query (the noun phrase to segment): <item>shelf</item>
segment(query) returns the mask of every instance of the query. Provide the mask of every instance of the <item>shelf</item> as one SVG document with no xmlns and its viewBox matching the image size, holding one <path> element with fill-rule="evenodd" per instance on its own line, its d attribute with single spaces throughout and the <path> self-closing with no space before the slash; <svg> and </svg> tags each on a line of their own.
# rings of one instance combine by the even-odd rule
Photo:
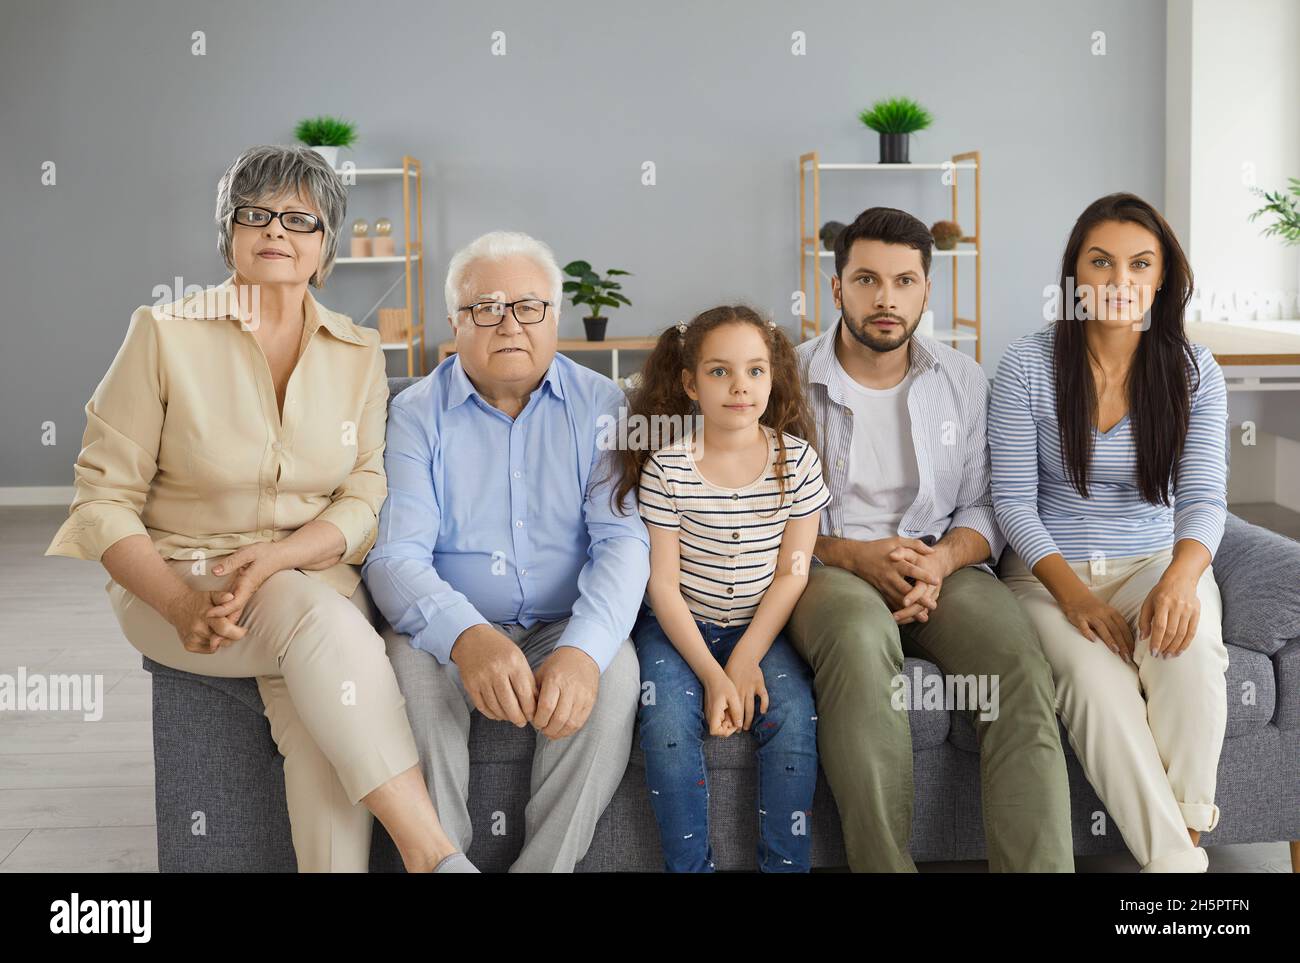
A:
<svg viewBox="0 0 1300 963">
<path fill-rule="evenodd" d="M 406 350 L 408 346 L 404 340 L 399 342 L 381 342 L 381 349 L 386 350 Z M 421 344 L 422 338 L 418 335 L 412 336 L 412 344 Z"/>
<path fill-rule="evenodd" d="M 979 335 L 968 329 L 936 329 L 927 336 L 937 341 L 945 342 L 950 341 L 960 341 L 975 342 L 979 340 Z"/>
<path fill-rule="evenodd" d="M 883 170 L 943 170 L 947 169 L 966 170 L 978 170 L 977 164 L 969 161 L 960 162 L 934 163 L 817 163 L 816 168 L 821 171 Z"/>
<path fill-rule="evenodd" d="M 335 168 L 335 173 L 341 177 L 349 173 L 355 176 L 393 176 L 400 177 L 403 172 L 403 168 L 400 167 L 396 168 L 357 168 L 350 170 Z M 409 170 L 408 175 L 412 177 L 418 177 L 418 171 L 414 170 Z"/>
<path fill-rule="evenodd" d="M 962 248 L 950 250 L 941 250 L 933 247 L 932 252 L 932 257 L 974 256 L 980 253 L 977 248 Z M 835 254 L 833 251 L 825 251 L 823 250 L 818 252 L 818 257 L 827 258 L 834 258 Z M 805 254 L 812 253 L 805 244 Z"/>
<path fill-rule="evenodd" d="M 334 264 L 340 264 L 385 263 L 404 263 L 408 258 L 404 255 L 389 256 L 349 257 L 336 257 Z M 418 261 L 421 256 L 417 253 L 410 256 L 411 261 Z"/>
</svg>

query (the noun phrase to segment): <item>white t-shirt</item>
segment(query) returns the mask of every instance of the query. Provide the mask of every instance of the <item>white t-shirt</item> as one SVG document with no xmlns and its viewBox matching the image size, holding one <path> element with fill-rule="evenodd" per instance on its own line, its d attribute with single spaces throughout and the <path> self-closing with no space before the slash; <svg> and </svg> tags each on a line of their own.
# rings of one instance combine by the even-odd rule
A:
<svg viewBox="0 0 1300 963">
<path fill-rule="evenodd" d="M 836 357 L 834 367 L 853 417 L 848 484 L 842 496 L 843 537 L 858 540 L 870 540 L 897 536 L 900 520 L 915 501 L 919 488 L 919 473 L 911 431 L 911 421 L 907 404 L 908 392 L 913 379 L 911 368 L 898 385 L 885 389 L 868 388 L 855 381 L 843 368 Z"/>
</svg>

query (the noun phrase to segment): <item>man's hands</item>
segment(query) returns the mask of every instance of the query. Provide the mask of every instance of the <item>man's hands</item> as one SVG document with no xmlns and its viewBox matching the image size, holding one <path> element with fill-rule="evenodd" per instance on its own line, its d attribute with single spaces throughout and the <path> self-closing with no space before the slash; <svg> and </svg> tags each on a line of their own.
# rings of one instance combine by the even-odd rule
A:
<svg viewBox="0 0 1300 963">
<path fill-rule="evenodd" d="M 852 571 L 879 591 L 893 613 L 897 624 L 928 620 L 930 612 L 937 608 L 939 591 L 943 580 L 950 572 L 946 552 L 919 540 L 900 536 L 853 543 Z"/>
<path fill-rule="evenodd" d="M 599 667 L 589 655 L 572 645 L 557 646 L 534 674 L 519 646 L 491 625 L 481 624 L 464 630 L 453 645 L 451 657 L 460 670 L 462 683 L 477 709 L 487 718 L 508 721 L 521 728 L 530 723 L 541 733 L 552 739 L 564 738 L 578 731 L 586 722 L 594 705 L 600 682 Z"/>
<path fill-rule="evenodd" d="M 462 684 L 478 710 L 488 719 L 508 721 L 521 728 L 534 720 L 537 697 L 537 682 L 524 654 L 515 643 L 490 624 L 479 624 L 466 629 L 456 640 L 450 654 L 460 671 Z"/>
</svg>

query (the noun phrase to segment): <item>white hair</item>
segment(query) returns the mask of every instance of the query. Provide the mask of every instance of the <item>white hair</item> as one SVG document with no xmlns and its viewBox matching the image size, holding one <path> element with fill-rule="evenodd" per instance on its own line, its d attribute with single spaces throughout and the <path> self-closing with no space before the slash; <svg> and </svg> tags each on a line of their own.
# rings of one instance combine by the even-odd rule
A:
<svg viewBox="0 0 1300 963">
<path fill-rule="evenodd" d="M 539 266 L 546 276 L 550 289 L 551 312 L 559 319 L 562 296 L 562 274 L 551 248 L 543 242 L 521 232 L 507 231 L 493 231 L 482 235 L 460 249 L 451 258 L 445 284 L 445 301 L 448 315 L 455 321 L 464 296 L 463 286 L 469 266 L 480 260 L 499 261 L 512 256 L 527 256 Z"/>
</svg>

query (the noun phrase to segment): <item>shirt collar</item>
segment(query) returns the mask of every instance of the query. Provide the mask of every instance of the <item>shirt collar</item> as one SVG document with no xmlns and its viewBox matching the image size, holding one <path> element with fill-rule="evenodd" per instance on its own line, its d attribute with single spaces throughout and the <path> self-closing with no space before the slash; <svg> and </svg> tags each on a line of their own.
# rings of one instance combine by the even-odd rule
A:
<svg viewBox="0 0 1300 963">
<path fill-rule="evenodd" d="M 463 368 L 459 354 L 453 356 L 449 373 L 450 381 L 447 398 L 449 410 L 463 404 L 471 395 L 481 397 Z M 552 394 L 560 400 L 565 399 L 558 370 L 559 356 L 557 352 L 539 386 L 548 386 Z"/>
<path fill-rule="evenodd" d="M 233 274 L 220 284 L 190 295 L 175 303 L 172 314 L 181 317 L 216 320 L 241 319 L 238 291 Z M 318 302 L 308 288 L 306 292 L 305 323 L 308 336 L 314 334 L 317 328 L 323 327 L 339 340 L 356 345 L 365 345 L 365 341 L 356 331 L 348 318 L 326 308 Z"/>
<path fill-rule="evenodd" d="M 833 399 L 842 401 L 838 380 L 835 376 L 835 348 L 839 333 L 840 319 L 823 337 L 815 349 L 809 365 L 809 382 L 824 385 Z M 909 361 L 910 370 L 914 375 L 939 367 L 935 341 L 925 336 L 914 332 L 911 338 Z"/>
</svg>

